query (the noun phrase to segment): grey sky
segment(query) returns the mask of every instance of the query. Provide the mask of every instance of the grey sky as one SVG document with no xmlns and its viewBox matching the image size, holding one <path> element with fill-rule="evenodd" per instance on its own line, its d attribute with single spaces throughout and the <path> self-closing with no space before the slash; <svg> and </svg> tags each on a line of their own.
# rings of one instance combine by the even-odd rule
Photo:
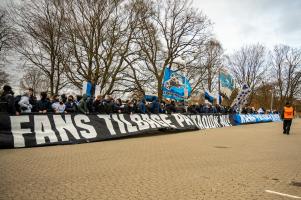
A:
<svg viewBox="0 0 301 200">
<path fill-rule="evenodd" d="M 220 40 L 227 53 L 239 48 L 243 45 L 248 44 L 259 43 L 263 44 L 269 48 L 273 48 L 274 44 L 285 44 L 296 47 L 301 47 L 301 0 L 195 0 L 193 4 L 200 9 L 211 19 L 214 24 L 214 31 L 218 40 Z"/>
<path fill-rule="evenodd" d="M 229 53 L 236 49 L 237 49 L 246 44 L 260 43 L 271 49 L 276 44 L 285 44 L 296 47 L 301 47 L 301 0 L 194 0 L 193 5 L 197 7 L 205 13 L 214 24 L 214 32 L 218 40 L 220 40 L 227 54 Z M 12 0 L 0 0 L 1 5 L 4 5 Z M 20 0 L 13 0 L 18 2 Z"/>
<path fill-rule="evenodd" d="M 217 39 L 221 41 L 226 53 L 230 53 L 244 45 L 247 44 L 261 43 L 271 49 L 277 44 L 284 44 L 295 47 L 301 47 L 301 0 L 194 0 L 193 5 L 200 9 L 211 19 L 214 24 L 214 32 Z M 18 84 L 18 81 L 22 74 L 20 66 L 21 64 L 15 55 L 8 58 L 12 62 L 7 69 L 10 73 L 14 72 L 14 78 L 11 82 Z M 13 0 L 0 0 L 0 5 L 5 7 L 6 3 Z M 18 2 L 20 0 L 14 0 Z"/>
</svg>

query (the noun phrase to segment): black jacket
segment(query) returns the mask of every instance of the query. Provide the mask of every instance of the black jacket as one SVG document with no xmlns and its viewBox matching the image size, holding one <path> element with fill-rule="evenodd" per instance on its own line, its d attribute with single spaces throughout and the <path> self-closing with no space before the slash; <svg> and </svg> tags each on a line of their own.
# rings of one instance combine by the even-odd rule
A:
<svg viewBox="0 0 301 200">
<path fill-rule="evenodd" d="M 51 112 L 52 110 L 51 106 L 51 102 L 47 99 L 42 99 L 38 101 L 37 104 L 37 109 L 35 110 L 39 111 L 37 112 L 47 110 L 47 112 Z"/>
<path fill-rule="evenodd" d="M 0 98 L 0 112 L 6 112 L 10 114 L 16 114 L 15 103 L 14 96 L 13 92 L 9 91 L 10 92 L 3 92 L 3 93 Z"/>
</svg>

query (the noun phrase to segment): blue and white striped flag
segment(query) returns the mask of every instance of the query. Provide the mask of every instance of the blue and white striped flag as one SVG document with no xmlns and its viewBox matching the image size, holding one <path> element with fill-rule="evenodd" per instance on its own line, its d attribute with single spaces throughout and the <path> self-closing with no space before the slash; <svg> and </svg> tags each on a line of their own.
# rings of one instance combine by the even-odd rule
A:
<svg viewBox="0 0 301 200">
<path fill-rule="evenodd" d="M 212 104 L 213 104 L 215 97 L 213 94 L 206 90 L 205 89 L 204 95 L 206 100 L 207 100 Z"/>
<path fill-rule="evenodd" d="M 222 104 L 223 99 L 220 93 L 217 93 L 216 97 L 217 101 L 217 104 L 220 105 Z"/>
</svg>

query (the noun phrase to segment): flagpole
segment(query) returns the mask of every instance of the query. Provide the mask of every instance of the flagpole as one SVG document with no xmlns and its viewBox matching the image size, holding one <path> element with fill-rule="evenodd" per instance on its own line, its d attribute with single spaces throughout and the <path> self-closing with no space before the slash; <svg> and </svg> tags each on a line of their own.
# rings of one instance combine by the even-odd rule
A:
<svg viewBox="0 0 301 200">
<path fill-rule="evenodd" d="M 185 73 L 184 78 L 184 107 L 186 112 L 187 112 L 186 99 L 187 98 L 188 98 L 188 94 L 186 81 L 187 73 L 186 62 L 184 59 L 184 69 Z M 187 92 L 187 96 L 186 95 Z"/>
<path fill-rule="evenodd" d="M 218 100 L 219 106 L 221 102 L 219 101 L 220 99 L 220 86 L 221 88 L 220 81 L 220 72 L 221 68 L 219 68 L 218 79 Z"/>
</svg>

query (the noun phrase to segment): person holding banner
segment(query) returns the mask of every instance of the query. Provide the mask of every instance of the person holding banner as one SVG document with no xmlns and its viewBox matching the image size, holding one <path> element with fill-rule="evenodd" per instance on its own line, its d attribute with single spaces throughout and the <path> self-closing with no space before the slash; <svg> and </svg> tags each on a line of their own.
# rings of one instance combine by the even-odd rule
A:
<svg viewBox="0 0 301 200">
<path fill-rule="evenodd" d="M 284 107 L 282 115 L 283 121 L 283 134 L 285 134 L 289 135 L 290 129 L 292 122 L 292 120 L 294 116 L 294 110 L 292 106 L 291 106 L 289 102 L 286 102 L 285 106 Z"/>
</svg>

